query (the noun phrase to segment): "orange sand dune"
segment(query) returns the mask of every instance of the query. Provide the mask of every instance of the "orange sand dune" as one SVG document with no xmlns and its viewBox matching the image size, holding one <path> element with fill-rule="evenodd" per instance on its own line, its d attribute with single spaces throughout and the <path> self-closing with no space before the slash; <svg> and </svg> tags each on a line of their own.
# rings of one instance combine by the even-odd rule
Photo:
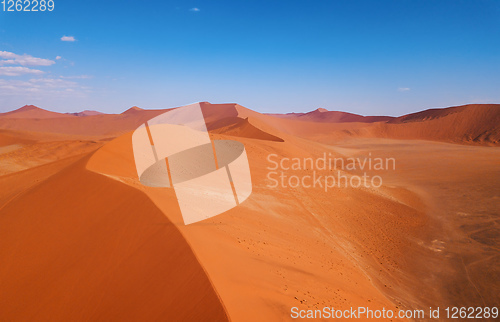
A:
<svg viewBox="0 0 500 322">
<path fill-rule="evenodd" d="M 500 105 L 467 105 L 460 107 L 454 107 L 443 109 L 425 111 L 400 117 L 387 122 L 364 123 L 358 122 L 328 123 L 299 121 L 292 119 L 274 118 L 278 121 L 273 123 L 282 131 L 294 135 L 329 144 L 333 144 L 346 139 L 357 138 L 386 138 L 436 141 L 478 145 L 500 145 Z M 268 123 L 273 121 L 268 119 Z"/>
<path fill-rule="evenodd" d="M 56 118 L 46 119 L 37 119 L 27 118 L 15 120 L 11 119 L 0 118 L 0 128 L 12 130 L 24 130 L 28 129 L 35 132 L 46 132 L 70 135 L 75 135 L 98 138 L 115 137 L 123 133 L 127 132 L 143 123 L 152 117 L 161 113 L 161 111 L 147 111 L 150 113 L 141 113 L 132 115 L 118 114 L 120 115 L 109 114 L 81 117 L 69 117 L 63 122 Z"/>
<path fill-rule="evenodd" d="M 60 119 L 0 118 L 0 134 L 0 159 L 7 172 L 0 176 L 0 259 L 4 265 L 0 265 L 0 320 L 46 320 L 57 321 L 108 320 L 271 321 L 290 320 L 291 308 L 320 309 L 326 306 L 341 309 L 363 306 L 373 309 L 426 309 L 430 306 L 490 306 L 498 304 L 498 213 L 499 203 L 498 148 L 430 142 L 436 140 L 468 143 L 466 134 L 479 135 L 474 144 L 489 145 L 498 142 L 497 106 L 473 106 L 420 114 L 388 123 L 345 122 L 341 123 L 314 122 L 264 115 L 236 104 L 211 104 L 204 101 L 202 108 L 212 139 L 238 140 L 245 145 L 251 170 L 253 194 L 241 205 L 210 219 L 184 226 L 173 188 L 148 188 L 138 182 L 131 142 L 131 132 L 135 127 L 165 110 L 148 111 L 135 108 L 119 115 L 101 115 Z M 379 188 L 335 188 L 270 186 L 268 157 L 271 153 L 276 158 L 320 158 L 325 153 L 344 158 L 374 156 L 396 158 L 396 169 L 368 173 L 382 175 L 385 183 Z M 292 173 L 298 175 L 311 175 L 312 169 L 304 168 Z M 341 170 L 348 177 L 361 170 Z M 320 170 L 319 175 L 329 175 L 329 170 Z"/>
<path fill-rule="evenodd" d="M 4 151 L 0 147 L 0 175 L 11 173 L 70 157 L 87 153 L 95 150 L 102 145 L 102 143 L 93 141 L 85 141 L 81 140 L 75 141 L 62 141 L 40 142 L 22 145 L 18 144 L 13 146 L 11 145 L 9 150 Z"/>
<path fill-rule="evenodd" d="M 0 175 L 3 175 L 16 172 L 60 160 L 77 155 L 81 155 L 95 150 L 104 143 L 86 139 L 80 139 L 69 136 L 65 136 L 60 134 L 22 131 L 18 131 L 0 130 Z"/>
<path fill-rule="evenodd" d="M 3 263 L 10 263 L 0 267 L 0 320 L 19 320 L 179 320 L 220 321 L 227 320 L 227 315 L 210 282 L 187 243 L 179 232 L 148 198 L 134 189 L 108 178 L 85 170 L 86 159 L 82 159 L 53 176 L 20 194 L 1 209 L 0 224 L 1 243 L 0 254 Z"/>
<path fill-rule="evenodd" d="M 0 129 L 49 133 L 98 138 L 115 137 L 131 130 L 135 128 L 149 119 L 168 110 L 144 110 L 134 107 L 121 114 L 99 114 L 91 115 L 87 114 L 86 117 L 77 117 L 73 115 L 52 112 L 41 109 L 34 106 L 27 106 L 11 112 L 0 114 Z M 60 121 L 61 116 L 65 118 L 64 122 Z"/>
<path fill-rule="evenodd" d="M 19 132 L 15 132 L 4 130 L 0 130 L 0 147 L 9 146 L 9 145 L 18 144 L 25 144 L 34 142 L 36 141 L 32 139 L 27 136 L 28 135 L 23 135 Z"/>
<path fill-rule="evenodd" d="M 424 238 L 423 225 L 428 219 L 417 209 L 422 206 L 416 197 L 404 190 L 388 189 L 386 197 L 367 191 L 345 190 L 340 189 L 327 193 L 320 189 L 292 191 L 283 188 L 271 189 L 267 188 L 265 153 L 274 152 L 284 157 L 320 155 L 323 146 L 290 138 L 285 142 L 262 141 L 259 137 L 254 139 L 237 138 L 244 143 L 250 158 L 254 191 L 248 201 L 222 215 L 188 226 L 179 225 L 179 229 L 190 244 L 208 273 L 228 311 L 229 317 L 237 321 L 279 320 L 288 314 L 291 307 L 312 308 L 331 306 L 347 309 L 354 305 L 370 304 L 373 308 L 391 308 L 423 305 L 416 289 L 397 294 L 394 287 L 408 278 L 398 272 L 408 270 L 408 259 L 415 255 L 406 237 Z M 130 135 L 125 135 L 105 145 L 89 161 L 86 167 L 145 192 L 172 222 L 181 224 L 180 214 L 171 190 L 144 187 L 139 184 L 133 159 Z M 380 216 L 373 206 L 384 207 L 389 216 Z M 387 198 L 392 195 L 403 196 L 404 203 Z M 393 229 L 392 216 L 398 216 L 398 229 Z M 391 304 L 389 300 L 399 294 L 396 304 Z M 330 209 L 337 209 L 333 217 Z M 120 160 L 119 164 L 113 163 L 113 159 Z M 216 134 L 213 138 L 225 138 Z"/>
<path fill-rule="evenodd" d="M 111 138 L 118 136 L 134 129 L 148 120 L 169 110 L 170 109 L 152 110 L 146 110 L 136 107 L 131 108 L 121 114 L 109 114 L 89 115 L 85 117 L 75 117 L 71 115 L 59 114 L 67 117 L 63 123 L 56 117 L 38 118 L 39 111 L 57 114 L 59 113 L 50 112 L 34 107 L 34 109 L 28 109 L 23 113 L 24 117 L 14 119 L 10 117 L 0 116 L 0 129 L 5 129 L 13 131 L 26 131 L 62 134 L 96 139 Z M 235 104 L 217 104 L 203 103 L 202 107 L 207 118 L 207 122 L 214 118 L 213 115 L 218 119 L 222 118 L 224 114 L 236 116 Z M 3 114 L 14 113 L 15 111 Z"/>
<path fill-rule="evenodd" d="M 420 287 L 421 297 L 428 297 L 440 293 L 441 300 L 427 300 L 429 305 L 456 306 L 494 307 L 500 303 L 499 283 L 500 269 L 499 260 L 500 232 L 498 227 L 500 203 L 500 175 L 498 168 L 500 157 L 500 150 L 496 147 L 471 146 L 423 141 L 388 140 L 374 139 L 357 139 L 343 142 L 338 147 L 355 155 L 369 152 L 381 157 L 390 156 L 396 158 L 398 166 L 395 171 L 384 172 L 384 181 L 387 185 L 402 186 L 417 192 L 424 200 L 430 218 L 437 220 L 436 224 L 427 226 L 430 240 L 418 242 L 421 246 L 433 252 L 435 256 L 426 256 L 426 266 L 433 268 L 426 274 L 422 274 L 413 281 L 425 281 Z"/>
<path fill-rule="evenodd" d="M 353 114 L 320 110 L 302 114 L 265 115 L 252 111 L 237 104 L 213 104 L 203 101 L 202 108 L 209 129 L 231 126 L 248 117 L 252 126 L 269 134 L 279 137 L 282 132 L 330 144 L 342 139 L 359 137 L 370 138 L 422 139 L 427 140 L 482 145 L 500 145 L 500 105 L 472 105 L 428 110 L 396 118 L 384 117 L 365 117 Z M 0 129 L 19 130 L 27 130 L 39 132 L 48 132 L 69 135 L 92 136 L 96 139 L 112 138 L 132 130 L 149 119 L 169 110 L 144 110 L 134 106 L 121 114 L 109 114 L 66 118 L 63 123 L 54 118 L 45 117 L 41 119 L 37 117 L 40 109 L 23 107 L 22 119 L 14 119 L 0 115 Z M 2 114 L 9 115 L 17 111 Z"/>
<path fill-rule="evenodd" d="M 240 321 L 281 319 L 288 315 L 290 307 L 315 308 L 329 305 L 342 308 L 369 303 L 370 307 L 405 308 L 426 308 L 430 306 L 461 305 L 493 305 L 497 299 L 487 287 L 493 281 L 483 279 L 474 259 L 464 259 L 464 266 L 457 275 L 456 261 L 464 252 L 473 253 L 472 249 L 456 248 L 465 237 L 458 227 L 451 228 L 449 214 L 444 218 L 434 217 L 431 209 L 438 209 L 426 191 L 432 191 L 428 185 L 400 180 L 378 191 L 353 189 L 336 189 L 327 193 L 320 189 L 268 188 L 266 155 L 273 153 L 281 157 L 317 156 L 328 150 L 335 155 L 369 152 L 370 148 L 354 142 L 348 149 L 331 147 L 294 137 L 289 129 L 290 124 L 297 125 L 296 121 L 283 120 L 274 124 L 272 118 L 235 105 L 239 118 L 243 118 L 256 128 L 267 133 L 280 134 L 285 142 L 262 141 L 261 132 L 254 132 L 254 138 L 236 138 L 245 144 L 250 161 L 254 192 L 244 204 L 224 214 L 194 225 L 179 228 L 192 247 L 211 278 L 232 319 Z M 125 136 L 109 143 L 91 158 L 87 166 L 97 172 L 107 174 L 146 193 L 173 223 L 180 223 L 180 215 L 171 196 L 166 199 L 163 191 L 138 185 L 132 158 L 130 140 Z M 382 150 L 387 154 L 395 153 L 401 160 L 403 169 L 413 163 L 427 165 L 425 150 L 442 149 L 440 158 L 452 158 L 456 150 L 431 143 L 423 143 L 420 160 L 416 155 L 405 159 L 407 142 L 393 141 Z M 464 165 L 475 161 L 483 165 L 492 158 L 483 158 L 483 151 L 473 147 L 463 147 L 463 151 L 470 151 L 470 157 L 460 160 Z M 409 175 L 425 177 L 425 167 L 415 174 L 414 166 L 397 174 L 399 179 Z M 232 106 L 225 106 L 221 116 L 223 124 L 227 124 L 234 112 Z M 225 138 L 227 128 L 221 127 L 222 131 L 213 131 L 214 138 Z M 463 171 L 447 167 L 452 178 L 458 178 Z M 111 167 L 109 160 L 119 156 L 121 167 Z M 490 295 L 488 302 L 482 302 L 477 292 Z M 249 316 L 248 303 L 260 308 Z M 461 285 L 453 294 L 448 291 L 451 284 Z M 468 188 L 468 182 L 456 187 L 460 192 Z M 487 173 L 493 169 L 490 162 L 487 167 L 479 166 Z M 315 127 L 310 127 L 310 135 L 314 134 Z M 444 258 L 441 247 L 447 250 Z M 474 276 L 466 273 L 474 269 Z M 442 227 L 448 227 L 444 236 Z M 429 173 L 435 181 L 437 175 Z M 449 201 L 453 196 L 444 195 Z"/>
<path fill-rule="evenodd" d="M 25 191 L 30 189 L 36 185 L 69 166 L 82 157 L 82 155 L 75 155 L 77 156 L 72 156 L 59 160 L 35 166 L 24 170 L 20 170 L 16 172 L 10 171 L 6 174 L 2 174 L 0 177 L 0 210 L 5 205 L 16 198 Z"/>
<path fill-rule="evenodd" d="M 420 139 L 471 144 L 500 145 L 500 105 L 469 105 L 437 110 L 429 110 L 401 117 L 388 123 L 379 123 L 374 125 L 359 133 L 361 136 L 376 137 L 382 137 L 404 139 Z"/>
<path fill-rule="evenodd" d="M 150 110 L 147 110 L 134 106 L 121 113 L 120 115 L 124 115 L 136 117 L 143 119 L 146 117 L 148 119 L 152 118 L 169 110 L 171 109 Z"/>
<path fill-rule="evenodd" d="M 256 127 L 247 119 L 236 118 L 233 124 L 212 130 L 212 133 L 218 133 L 233 136 L 256 139 L 283 142 L 283 139 L 263 131 Z"/>
</svg>

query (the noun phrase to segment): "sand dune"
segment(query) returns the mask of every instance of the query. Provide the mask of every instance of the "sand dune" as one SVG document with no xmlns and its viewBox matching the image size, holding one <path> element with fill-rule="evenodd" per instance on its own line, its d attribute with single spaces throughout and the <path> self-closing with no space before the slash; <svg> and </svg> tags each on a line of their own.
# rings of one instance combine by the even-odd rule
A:
<svg viewBox="0 0 500 322">
<path fill-rule="evenodd" d="M 499 221 L 498 210 L 500 206 L 498 160 L 500 160 L 500 149 L 493 147 L 482 147 L 420 141 L 365 139 L 348 142 L 339 146 L 357 154 L 369 151 L 382 157 L 391 156 L 397 158 L 398 166 L 395 171 L 389 171 L 383 175 L 387 185 L 404 186 L 418 193 L 425 204 L 429 218 L 435 222 L 431 225 L 427 225 L 428 238 L 418 242 L 422 252 L 426 250 L 435 255 L 425 255 L 427 271 L 416 272 L 413 282 L 426 280 L 420 287 L 420 299 L 429 305 L 440 303 L 441 307 L 452 306 L 466 306 L 492 307 L 499 303 L 500 295 L 497 291 L 499 284 L 498 246 L 500 245 L 499 230 L 495 223 Z M 419 255 L 412 259 L 418 261 Z M 438 297 L 433 299 L 431 294 Z"/>
<path fill-rule="evenodd" d="M 386 116 L 364 116 L 356 114 L 344 112 L 336 111 L 329 111 L 322 108 L 317 109 L 307 113 L 299 113 L 277 114 L 269 114 L 269 115 L 288 119 L 311 122 L 332 123 L 355 122 L 369 123 L 390 121 L 394 117 Z"/>
<path fill-rule="evenodd" d="M 470 106 L 418 113 L 386 122 L 353 122 L 337 115 L 339 122 L 314 121 L 260 114 L 237 104 L 213 104 L 203 102 L 202 109 L 212 139 L 238 140 L 245 145 L 251 170 L 254 193 L 241 205 L 215 217 L 185 227 L 173 189 L 145 187 L 138 181 L 132 149 L 130 131 L 153 116 L 165 111 L 133 108 L 121 114 L 36 119 L 41 112 L 33 109 L 23 112 L 24 118 L 0 118 L 0 227 L 0 260 L 7 265 L 0 265 L 0 320 L 74 320 L 263 321 L 288 320 L 291 308 L 312 309 L 332 306 L 341 310 L 364 305 L 374 309 L 426 309 L 430 306 L 491 306 L 498 303 L 498 228 L 498 148 L 463 144 L 494 145 L 498 143 L 498 106 Z M 338 157 L 361 157 L 370 154 L 397 158 L 397 169 L 383 172 L 384 184 L 381 188 L 340 188 L 270 187 L 268 154 L 283 158 L 320 157 L 326 152 Z M 294 174 L 311 175 L 311 169 L 299 169 Z M 358 172 L 342 170 L 348 177 Z M 462 144 L 431 142 L 440 140 Z"/>
<path fill-rule="evenodd" d="M 136 106 L 134 106 L 119 114 L 121 115 L 125 115 L 129 117 L 133 117 L 143 119 L 147 118 L 148 119 L 152 118 L 169 110 L 171 109 L 148 110 L 140 108 Z"/>
<path fill-rule="evenodd" d="M 100 175 L 85 170 L 86 159 L 82 159 L 19 195 L 1 208 L 0 229 L 3 245 L 0 249 L 0 256 L 5 264 L 0 269 L 0 295 L 2 306 L 0 316 L 2 320 L 180 320 L 220 321 L 228 319 L 225 311 L 202 268 L 180 233 L 150 201 L 146 196 L 125 185 Z"/>
<path fill-rule="evenodd" d="M 36 141 L 32 139 L 27 136 L 28 135 L 23 135 L 19 132 L 15 132 L 4 130 L 0 130 L 0 147 L 2 147 L 15 144 L 25 144 L 34 142 Z"/>
<path fill-rule="evenodd" d="M 392 244 L 386 245 L 377 236 L 377 230 L 368 233 L 365 229 L 357 232 L 339 217 L 331 218 L 325 208 L 331 207 L 338 208 L 343 202 L 330 205 L 328 194 L 317 190 L 290 195 L 287 189 L 275 191 L 266 187 L 265 160 L 261 157 L 264 151 L 274 151 L 283 155 L 308 155 L 316 149 L 300 140 L 289 145 L 258 138 L 242 139 L 249 154 L 254 184 L 254 191 L 250 199 L 238 208 L 198 224 L 187 226 L 179 225 L 182 221 L 174 196 L 165 195 L 165 190 L 145 187 L 139 184 L 135 171 L 130 136 L 126 135 L 107 144 L 91 157 L 87 165 L 90 170 L 110 176 L 119 181 L 145 192 L 170 221 L 178 225 L 181 232 L 188 241 L 213 282 L 231 318 L 237 321 L 278 320 L 283 318 L 284 311 L 294 306 L 309 308 L 328 305 L 346 309 L 355 304 L 370 303 L 373 308 L 396 307 L 373 285 L 375 277 L 367 277 L 364 265 L 359 266 L 362 259 L 352 256 L 349 246 L 355 239 L 367 234 L 374 237 L 372 250 L 366 249 L 368 255 L 376 249 L 385 254 L 382 248 L 389 246 L 394 253 L 399 247 Z M 338 190 L 337 195 L 343 201 L 357 194 L 353 191 L 343 192 Z M 109 162 L 110 158 L 117 158 L 121 161 L 118 168 Z M 372 202 L 388 203 L 386 199 L 374 196 Z M 394 211 L 402 205 L 389 202 L 389 207 L 394 207 Z M 373 219 L 381 223 L 386 219 L 376 217 L 373 211 Z M 248 306 L 259 307 L 249 315 Z M 355 223 L 360 217 L 347 220 Z M 225 137 L 215 134 L 214 138 L 221 139 Z M 413 212 L 410 207 L 402 206 L 408 211 Z M 267 211 L 262 211 L 263 201 Z M 399 233 L 404 232 L 402 224 Z"/>
<path fill-rule="evenodd" d="M 440 118 L 451 114 L 458 113 L 462 112 L 468 109 L 481 108 L 486 108 L 486 109 L 496 106 L 487 104 L 484 105 L 480 104 L 470 104 L 472 105 L 467 105 L 451 107 L 447 108 L 437 108 L 429 109 L 422 111 L 405 115 L 395 118 L 391 119 L 388 123 L 397 123 L 395 124 L 410 122 L 418 122 Z"/>
<path fill-rule="evenodd" d="M 203 101 L 202 108 L 209 129 L 233 126 L 241 120 L 250 117 L 249 122 L 252 126 L 269 134 L 279 137 L 282 132 L 330 144 L 344 139 L 355 138 L 372 138 L 417 139 L 479 145 L 500 145 L 500 105 L 469 105 L 439 109 L 433 109 L 403 116 L 397 118 L 372 116 L 367 117 L 349 113 L 318 110 L 307 113 L 264 115 L 245 108 L 237 104 L 211 104 Z M 0 129 L 17 130 L 25 130 L 85 136 L 93 136 L 97 139 L 115 137 L 132 130 L 149 119 L 169 110 L 144 110 L 134 106 L 121 114 L 112 114 L 92 115 L 84 117 L 70 117 L 65 114 L 51 112 L 29 106 L 0 115 Z M 67 116 L 66 122 L 58 122 L 56 118 Z M 238 130 L 233 129 L 234 134 Z"/>
<path fill-rule="evenodd" d="M 104 143 L 93 140 L 77 138 L 60 134 L 39 132 L 0 130 L 0 176 L 5 175 L 67 158 L 88 153 L 94 151 Z"/>
<path fill-rule="evenodd" d="M 232 124 L 214 129 L 210 132 L 246 138 L 250 138 L 262 140 L 268 140 L 272 141 L 283 142 L 283 139 L 263 131 L 256 127 L 250 122 L 248 118 L 244 119 L 238 118 L 234 118 Z M 229 119 L 225 118 L 224 121 L 226 121 Z"/>
<path fill-rule="evenodd" d="M 100 142 L 83 140 L 71 141 L 68 140 L 64 141 L 38 142 L 35 143 L 10 145 L 11 149 L 0 148 L 0 175 L 11 173 L 27 169 L 77 155 L 84 154 L 95 150 L 103 144 Z"/>
<path fill-rule="evenodd" d="M 419 154 L 409 155 L 405 149 L 413 149 L 414 144 L 403 141 L 387 141 L 379 147 L 380 141 L 365 141 L 353 142 L 341 148 L 328 148 L 333 154 L 350 156 L 366 152 L 369 146 L 377 147 L 381 153 L 397 156 L 403 168 L 384 189 L 376 191 L 364 189 L 336 189 L 327 193 L 320 189 L 292 189 L 267 187 L 266 171 L 267 163 L 263 155 L 274 153 L 282 157 L 295 157 L 317 155 L 326 150 L 323 145 L 287 136 L 284 142 L 265 141 L 258 138 L 237 138 L 244 143 L 249 155 L 255 189 L 250 199 L 238 208 L 199 224 L 184 226 L 173 196 L 165 197 L 165 190 L 143 187 L 138 183 L 132 158 L 130 139 L 128 135 L 110 142 L 90 158 L 87 167 L 93 171 L 111 176 L 117 180 L 145 192 L 157 206 L 180 230 L 194 250 L 218 291 L 230 317 L 237 321 L 274 320 L 282 318 L 285 311 L 294 306 L 311 309 L 329 305 L 342 308 L 369 303 L 372 308 L 385 307 L 423 308 L 439 305 L 480 305 L 479 299 L 466 274 L 456 275 L 456 260 L 466 251 L 457 247 L 466 237 L 455 226 L 451 229 L 452 214 L 440 219 L 427 210 L 435 201 L 422 191 L 432 191 L 430 186 L 423 184 L 426 173 L 425 166 L 415 173 L 414 164 L 426 165 L 427 151 L 438 150 L 443 154 L 439 159 L 453 156 L 457 152 L 446 145 L 422 142 Z M 471 157 L 459 161 L 465 165 L 475 160 L 481 162 L 481 171 L 491 174 L 494 159 L 498 157 L 498 151 L 483 150 L 473 147 L 462 147 Z M 450 178 L 459 178 L 460 168 L 447 168 Z M 478 273 L 471 278 L 485 290 L 487 286 Z M 118 157 L 121 166 L 117 167 L 104 160 Z M 451 284 L 461 285 L 455 294 L 447 293 Z M 405 179 L 409 175 L 422 179 L 419 184 Z M 248 304 L 260 308 L 248 316 Z M 485 303 L 491 306 L 498 299 L 490 293 L 491 300 Z M 457 190 L 466 191 L 468 183 L 464 182 Z M 440 182 L 435 173 L 428 173 L 429 177 Z M 225 135 L 213 134 L 214 139 L 224 139 Z M 485 159 L 476 157 L 494 153 Z M 448 225 L 444 236 L 442 229 Z M 447 194 L 446 199 L 451 200 L 452 196 Z M 484 160 L 490 164 L 485 168 Z"/>
<path fill-rule="evenodd" d="M 38 119 L 61 118 L 65 118 L 73 116 L 64 113 L 60 113 L 48 111 L 37 107 L 33 105 L 26 105 L 14 111 L 4 113 L 0 113 L 0 118 L 20 119 L 27 118 Z"/>
<path fill-rule="evenodd" d="M 500 105 L 466 105 L 464 106 L 454 107 L 443 109 L 434 109 L 404 116 L 393 120 L 387 123 L 374 124 L 372 128 L 366 128 L 366 132 L 360 132 L 361 136 L 382 137 L 404 139 L 418 139 L 471 144 L 500 145 Z"/>
<path fill-rule="evenodd" d="M 136 106 L 134 106 L 130 108 L 123 112 L 121 113 L 124 114 L 128 114 L 139 113 L 145 110 Z"/>
<path fill-rule="evenodd" d="M 282 131 L 295 135 L 329 144 L 337 143 L 347 139 L 360 138 L 386 138 L 412 140 L 423 140 L 447 142 L 476 145 L 500 145 L 500 105 L 468 105 L 459 107 L 452 107 L 444 109 L 434 109 L 407 115 L 384 122 L 365 123 L 355 122 L 330 123 L 298 121 L 294 118 L 283 120 L 278 123 Z"/>
<path fill-rule="evenodd" d="M 143 113 L 136 115 L 99 115 L 83 117 L 70 117 L 64 122 L 59 122 L 57 118 L 43 119 L 24 118 L 14 121 L 11 119 L 0 118 L 0 128 L 11 130 L 21 130 L 28 129 L 35 132 L 55 133 L 69 135 L 100 138 L 115 137 L 127 132 L 145 122 L 153 116 L 162 113 L 157 111 L 149 111 L 149 113 Z"/>
</svg>

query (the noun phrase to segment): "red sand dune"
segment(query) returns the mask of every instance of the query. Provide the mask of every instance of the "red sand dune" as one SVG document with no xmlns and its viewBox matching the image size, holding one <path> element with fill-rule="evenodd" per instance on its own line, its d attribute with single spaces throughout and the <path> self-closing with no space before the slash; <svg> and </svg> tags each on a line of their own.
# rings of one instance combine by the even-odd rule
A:
<svg viewBox="0 0 500 322">
<path fill-rule="evenodd" d="M 437 108 L 429 109 L 422 111 L 405 115 L 392 119 L 387 123 L 397 123 L 416 122 L 430 120 L 440 118 L 451 114 L 463 112 L 464 110 L 472 108 L 488 108 L 493 107 L 496 105 L 486 104 L 473 104 L 469 105 L 458 106 L 445 108 Z"/>
<path fill-rule="evenodd" d="M 364 123 L 358 122 L 325 123 L 319 122 L 300 122 L 293 118 L 289 119 L 290 122 L 279 122 L 280 129 L 288 133 L 330 144 L 347 139 L 358 138 L 385 138 L 419 140 L 450 142 L 463 144 L 484 145 L 500 145 L 500 105 L 496 104 L 482 105 L 475 104 L 441 109 L 432 109 L 392 119 L 387 122 Z"/>
<path fill-rule="evenodd" d="M 17 130 L 28 130 L 36 132 L 55 133 L 60 134 L 87 137 L 92 136 L 96 138 L 115 137 L 118 135 L 128 132 L 151 118 L 166 111 L 164 110 L 145 110 L 136 113 L 118 114 L 105 114 L 82 117 L 67 116 L 64 122 L 60 122 L 58 118 L 52 118 L 38 119 L 34 117 L 27 117 L 15 120 L 11 118 L 0 117 L 0 129 Z"/>
<path fill-rule="evenodd" d="M 359 132 L 360 136 L 395 138 L 400 139 L 417 139 L 472 144 L 500 145 L 500 105 L 492 105 L 468 105 L 443 109 L 434 109 L 408 115 L 395 119 L 387 123 L 378 123 L 369 128 L 364 129 Z"/>
<path fill-rule="evenodd" d="M 134 106 L 121 113 L 122 114 L 131 114 L 141 112 L 145 110 L 136 106 Z"/>
<path fill-rule="evenodd" d="M 72 117 L 73 116 L 64 113 L 60 113 L 48 111 L 37 107 L 33 105 L 26 105 L 14 111 L 4 113 L 0 113 L 0 118 L 21 119 L 25 118 L 36 119 L 44 119 L 68 117 Z"/>
<path fill-rule="evenodd" d="M 267 114 L 269 115 L 289 119 L 302 121 L 315 122 L 333 123 L 352 122 L 360 122 L 367 123 L 389 121 L 393 119 L 393 117 L 387 116 L 364 116 L 356 114 L 344 112 L 336 111 L 329 111 L 323 108 L 319 108 L 315 110 L 307 113 L 299 113 L 277 114 Z"/>
</svg>

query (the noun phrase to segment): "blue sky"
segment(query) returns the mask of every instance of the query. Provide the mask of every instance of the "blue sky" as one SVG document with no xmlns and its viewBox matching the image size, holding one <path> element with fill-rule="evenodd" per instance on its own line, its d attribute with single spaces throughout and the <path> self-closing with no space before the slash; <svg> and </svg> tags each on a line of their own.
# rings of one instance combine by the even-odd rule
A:
<svg viewBox="0 0 500 322">
<path fill-rule="evenodd" d="M 163 108 L 182 105 L 197 101 L 235 102 L 261 112 L 294 112 L 309 111 L 320 107 L 369 115 L 399 115 L 434 107 L 443 107 L 469 103 L 500 103 L 500 0 L 406 0 L 384 1 L 331 0 L 319 1 L 263 1 L 257 0 L 141 1 L 137 0 L 99 1 L 54 0 L 56 9 L 51 12 L 0 12 L 0 113 L 29 103 L 51 110 L 69 112 L 91 109 L 112 113 L 120 112 L 134 105 L 146 108 Z M 73 37 L 76 41 L 62 41 L 63 36 Z"/>
</svg>

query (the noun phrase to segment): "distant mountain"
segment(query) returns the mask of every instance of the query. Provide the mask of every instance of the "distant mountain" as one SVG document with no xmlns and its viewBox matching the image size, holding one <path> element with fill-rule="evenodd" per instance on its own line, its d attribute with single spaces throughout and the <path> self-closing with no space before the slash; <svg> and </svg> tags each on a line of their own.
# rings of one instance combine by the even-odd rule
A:
<svg viewBox="0 0 500 322">
<path fill-rule="evenodd" d="M 292 119 L 302 121 L 312 122 L 331 123 L 359 122 L 363 123 L 384 122 L 390 121 L 394 117 L 386 116 L 364 116 L 356 114 L 346 112 L 334 111 L 329 111 L 323 108 L 319 108 L 313 111 L 305 113 L 298 113 L 276 114 L 268 114 L 270 115 L 282 118 Z"/>
<path fill-rule="evenodd" d="M 136 106 L 134 106 L 121 113 L 122 114 L 133 114 L 138 112 L 145 111 L 145 110 Z"/>
<path fill-rule="evenodd" d="M 103 113 L 98 111 L 90 110 L 84 110 L 84 111 L 73 113 L 65 113 L 67 114 L 75 116 L 91 116 L 105 114 Z"/>
<path fill-rule="evenodd" d="M 45 110 L 33 105 L 26 105 L 22 107 L 13 111 L 8 112 L 4 113 L 0 113 L 0 118 L 4 118 L 27 119 L 41 119 L 58 118 L 62 118 L 73 117 L 73 115 L 69 115 L 64 113 L 59 113 Z"/>
</svg>

